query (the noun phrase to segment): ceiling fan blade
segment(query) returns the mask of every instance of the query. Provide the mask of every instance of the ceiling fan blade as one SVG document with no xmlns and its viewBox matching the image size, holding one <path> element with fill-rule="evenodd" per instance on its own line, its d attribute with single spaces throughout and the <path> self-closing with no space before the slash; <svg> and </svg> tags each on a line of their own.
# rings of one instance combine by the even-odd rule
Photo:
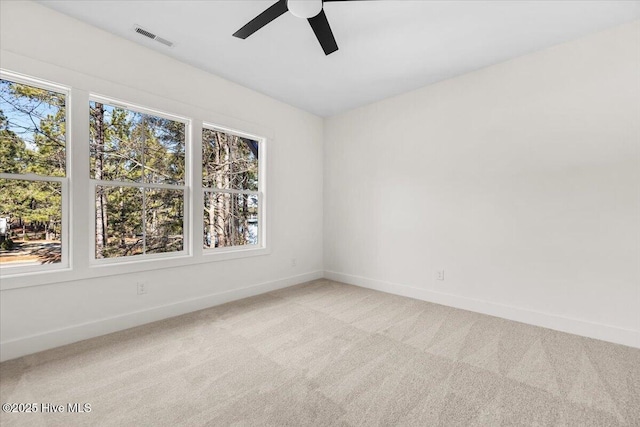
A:
<svg viewBox="0 0 640 427">
<path fill-rule="evenodd" d="M 243 39 L 245 39 L 263 27 L 283 14 L 288 11 L 287 4 L 287 0 L 280 0 L 268 8 L 245 25 L 233 34 L 233 36 Z"/>
<path fill-rule="evenodd" d="M 338 47 L 324 11 L 322 11 L 317 15 L 308 19 L 309 22 L 316 36 L 326 55 L 328 55 L 338 50 Z"/>
</svg>

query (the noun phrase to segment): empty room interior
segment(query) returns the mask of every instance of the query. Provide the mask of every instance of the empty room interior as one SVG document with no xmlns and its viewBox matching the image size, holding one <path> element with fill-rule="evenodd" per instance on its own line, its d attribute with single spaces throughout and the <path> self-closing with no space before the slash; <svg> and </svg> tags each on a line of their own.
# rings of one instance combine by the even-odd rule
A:
<svg viewBox="0 0 640 427">
<path fill-rule="evenodd" d="M 452 0 L 164 0 L 0 0 L 0 426 L 640 426 L 640 1 Z"/>
</svg>

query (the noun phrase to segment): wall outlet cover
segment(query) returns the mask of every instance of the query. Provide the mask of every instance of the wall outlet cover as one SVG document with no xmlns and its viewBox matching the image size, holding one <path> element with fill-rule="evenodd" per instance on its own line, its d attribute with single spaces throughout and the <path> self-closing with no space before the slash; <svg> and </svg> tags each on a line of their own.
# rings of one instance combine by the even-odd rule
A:
<svg viewBox="0 0 640 427">
<path fill-rule="evenodd" d="M 137 294 L 140 295 L 147 294 L 148 290 L 147 285 L 145 282 L 138 282 L 137 285 Z"/>
</svg>

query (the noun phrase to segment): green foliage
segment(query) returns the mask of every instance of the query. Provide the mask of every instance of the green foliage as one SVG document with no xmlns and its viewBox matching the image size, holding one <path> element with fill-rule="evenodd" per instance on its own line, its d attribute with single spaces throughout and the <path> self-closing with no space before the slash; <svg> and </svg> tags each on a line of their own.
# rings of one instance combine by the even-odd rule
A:
<svg viewBox="0 0 640 427">
<path fill-rule="evenodd" d="M 66 113 L 65 96 L 58 93 L 5 80 L 0 80 L 0 172 L 16 174 L 33 174 L 43 176 L 65 176 Z M 62 217 L 62 191 L 60 183 L 51 181 L 35 181 L 16 179 L 1 179 L 0 184 L 0 216 L 8 217 L 13 228 L 20 223 L 26 238 L 25 227 L 35 234 L 45 234 L 54 238 L 59 237 Z"/>
<path fill-rule="evenodd" d="M 65 176 L 66 114 L 65 95 L 34 87 L 5 80 L 0 80 L 0 137 L 1 141 L 0 172 L 11 173 L 30 173 L 47 176 Z"/>
<path fill-rule="evenodd" d="M 13 249 L 14 243 L 12 239 L 8 238 L 7 238 L 0 243 L 0 249 L 7 251 Z"/>
</svg>

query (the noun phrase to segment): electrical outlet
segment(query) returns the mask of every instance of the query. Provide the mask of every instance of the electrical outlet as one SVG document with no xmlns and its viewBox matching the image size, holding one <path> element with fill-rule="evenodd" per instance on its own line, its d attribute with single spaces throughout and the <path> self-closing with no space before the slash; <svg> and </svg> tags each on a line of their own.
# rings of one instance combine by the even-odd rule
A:
<svg viewBox="0 0 640 427">
<path fill-rule="evenodd" d="M 137 285 L 137 294 L 140 295 L 147 294 L 148 291 L 147 284 L 146 282 L 138 282 Z"/>
<path fill-rule="evenodd" d="M 445 279 L 445 271 L 443 270 L 437 270 L 436 273 L 436 279 L 440 281 L 444 281 Z"/>
<path fill-rule="evenodd" d="M 296 267 L 297 265 L 297 260 L 296 258 L 292 258 L 291 261 L 291 267 Z"/>
</svg>

